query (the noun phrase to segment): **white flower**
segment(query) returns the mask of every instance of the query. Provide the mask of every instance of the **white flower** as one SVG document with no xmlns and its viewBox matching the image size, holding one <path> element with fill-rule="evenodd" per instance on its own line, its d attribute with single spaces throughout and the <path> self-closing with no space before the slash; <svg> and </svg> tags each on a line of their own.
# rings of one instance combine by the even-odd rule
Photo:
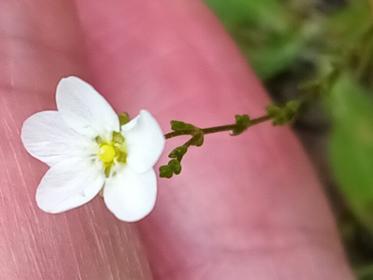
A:
<svg viewBox="0 0 373 280">
<path fill-rule="evenodd" d="M 36 200 L 39 207 L 44 211 L 50 213 L 59 213 L 79 206 L 91 200 L 103 189 L 104 202 L 110 211 L 119 219 L 125 221 L 136 221 L 141 219 L 151 212 L 155 204 L 157 191 L 156 176 L 153 167 L 164 149 L 165 139 L 157 122 L 149 112 L 142 110 L 139 115 L 121 127 L 118 116 L 107 102 L 93 87 L 76 77 L 68 77 L 59 82 L 56 93 L 56 100 L 58 111 L 45 111 L 34 114 L 23 123 L 21 138 L 26 149 L 31 155 L 49 165 L 49 169 L 40 182 L 36 194 Z"/>
</svg>

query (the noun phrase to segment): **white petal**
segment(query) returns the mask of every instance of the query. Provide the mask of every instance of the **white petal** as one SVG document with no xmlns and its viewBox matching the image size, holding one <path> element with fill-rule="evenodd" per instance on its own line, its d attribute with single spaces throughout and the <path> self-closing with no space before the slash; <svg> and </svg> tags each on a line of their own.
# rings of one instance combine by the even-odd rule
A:
<svg viewBox="0 0 373 280">
<path fill-rule="evenodd" d="M 84 155 L 88 155 L 91 151 L 90 142 L 88 138 L 85 138 L 74 131 L 65 124 L 60 114 L 56 111 L 45 111 L 34 114 L 23 123 L 21 134 L 21 139 L 27 151 L 33 156 L 51 166 L 64 159 L 74 157 L 81 157 Z"/>
<path fill-rule="evenodd" d="M 107 181 L 104 188 L 104 200 L 107 207 L 118 219 L 129 222 L 137 221 L 149 214 L 154 207 L 157 193 L 156 178 L 155 171 L 151 169 L 143 173 L 137 173 L 127 166 L 122 169 L 117 175 L 110 178 Z"/>
<path fill-rule="evenodd" d="M 149 112 L 142 110 L 138 116 L 122 127 L 122 132 L 126 140 L 128 154 L 127 161 L 128 165 L 138 172 L 144 172 L 153 167 L 163 151 L 165 143 L 165 139 L 162 131 L 159 125 L 153 116 Z"/>
<path fill-rule="evenodd" d="M 59 213 L 79 206 L 89 201 L 94 197 L 95 197 L 102 187 L 105 179 L 103 172 L 98 169 L 99 168 L 92 163 L 87 161 L 66 160 L 51 167 L 43 177 L 36 192 L 36 200 L 39 208 L 48 213 Z"/>
<path fill-rule="evenodd" d="M 87 83 L 76 77 L 71 76 L 67 78 L 62 79 L 57 86 L 56 101 L 58 109 L 68 126 L 69 126 L 79 133 L 92 137 L 99 135 L 106 138 L 112 131 L 119 131 L 119 120 L 117 115 L 110 105 L 94 88 Z"/>
</svg>

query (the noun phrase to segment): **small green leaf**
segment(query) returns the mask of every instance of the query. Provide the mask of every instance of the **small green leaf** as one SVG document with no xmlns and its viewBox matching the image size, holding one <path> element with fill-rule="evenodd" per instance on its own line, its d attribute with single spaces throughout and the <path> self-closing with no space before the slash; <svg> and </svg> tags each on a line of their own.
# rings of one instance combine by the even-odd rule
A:
<svg viewBox="0 0 373 280">
<path fill-rule="evenodd" d="M 173 173 L 177 175 L 180 174 L 182 168 L 180 163 L 177 159 L 173 159 L 169 161 L 168 166 L 172 169 Z"/>
<path fill-rule="evenodd" d="M 191 132 L 195 130 L 197 128 L 194 125 L 180 121 L 174 120 L 172 120 L 171 123 L 171 129 L 175 131 L 191 131 Z"/>
<path fill-rule="evenodd" d="M 190 141 L 190 145 L 196 146 L 198 147 L 203 145 L 204 140 L 204 136 L 203 132 L 199 129 L 197 130 L 195 131 L 197 131 L 191 139 Z"/>
<path fill-rule="evenodd" d="M 232 131 L 232 135 L 236 136 L 242 133 L 251 125 L 251 121 L 250 117 L 246 114 L 244 115 L 236 115 L 235 118 L 236 129 L 235 127 Z"/>
<path fill-rule="evenodd" d="M 279 115 L 281 111 L 280 107 L 274 104 L 271 104 L 266 107 L 267 114 L 273 118 L 274 117 L 277 115 Z"/>
<path fill-rule="evenodd" d="M 159 168 L 160 176 L 160 177 L 165 178 L 171 178 L 173 176 L 173 172 L 172 168 L 168 165 L 164 165 Z"/>
<path fill-rule="evenodd" d="M 283 125 L 293 121 L 300 107 L 300 102 L 297 100 L 292 100 L 281 106 L 273 104 L 270 105 L 266 107 L 267 113 L 272 119 L 273 126 L 274 125 Z"/>
<path fill-rule="evenodd" d="M 173 150 L 171 152 L 169 155 L 170 158 L 175 158 L 180 161 L 181 161 L 181 160 L 187 151 L 188 148 L 186 146 L 182 145 L 182 146 L 177 147 Z"/>
<path fill-rule="evenodd" d="M 175 175 L 179 175 L 182 169 L 181 165 L 179 160 L 175 159 L 171 159 L 168 163 L 167 165 L 164 165 L 160 167 L 160 177 L 165 178 L 171 178 L 175 173 Z"/>
<path fill-rule="evenodd" d="M 293 115 L 297 113 L 300 107 L 300 102 L 297 100 L 291 100 L 286 103 L 285 107 L 288 112 L 288 114 L 293 114 Z"/>
<path fill-rule="evenodd" d="M 129 122 L 130 120 L 129 114 L 125 112 L 122 112 L 124 113 L 120 113 L 118 116 L 119 120 L 121 126 Z"/>
</svg>

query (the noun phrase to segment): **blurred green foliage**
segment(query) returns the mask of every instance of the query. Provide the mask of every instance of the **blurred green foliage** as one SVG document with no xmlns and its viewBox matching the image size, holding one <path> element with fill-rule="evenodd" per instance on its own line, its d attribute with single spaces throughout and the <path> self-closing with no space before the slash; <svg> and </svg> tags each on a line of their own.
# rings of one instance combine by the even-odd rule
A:
<svg viewBox="0 0 373 280">
<path fill-rule="evenodd" d="M 338 195 L 342 196 L 342 203 L 336 204 L 337 212 L 347 213 L 354 217 L 354 221 L 341 215 L 339 223 L 343 229 L 353 226 L 352 235 L 342 232 L 347 248 L 351 249 L 350 256 L 362 279 L 373 279 L 373 252 L 360 252 L 360 256 L 355 256 L 361 248 L 353 248 L 356 243 L 373 244 L 373 32 L 373 0 L 328 1 L 324 0 L 263 0 L 259 1 L 241 0 L 205 0 L 221 20 L 253 67 L 269 88 L 273 88 L 273 81 L 286 80 L 287 89 L 298 88 L 298 94 L 312 103 L 316 99 L 321 100 L 331 126 L 329 137 L 329 152 L 326 156 L 337 187 Z M 364 232 L 363 236 L 368 236 L 368 241 L 356 242 L 356 234 L 362 228 Z M 292 75 L 294 68 L 298 75 Z M 273 92 L 274 98 L 278 92 Z"/>
<path fill-rule="evenodd" d="M 281 1 L 271 0 L 252 1 L 242 0 L 207 0 L 207 3 L 211 6 L 238 43 L 243 53 L 247 56 L 257 73 L 263 78 L 269 78 L 285 68 L 297 57 L 306 44 L 307 40 L 311 35 L 313 30 L 310 25 L 304 26 L 293 9 L 288 9 L 289 5 L 283 5 Z"/>
<path fill-rule="evenodd" d="M 330 137 L 330 157 L 331 165 L 336 177 L 339 186 L 344 195 L 348 204 L 359 220 L 373 232 L 373 125 L 373 101 L 363 88 L 350 77 L 346 74 L 337 81 L 329 97 L 329 105 L 333 122 L 333 125 Z"/>
</svg>

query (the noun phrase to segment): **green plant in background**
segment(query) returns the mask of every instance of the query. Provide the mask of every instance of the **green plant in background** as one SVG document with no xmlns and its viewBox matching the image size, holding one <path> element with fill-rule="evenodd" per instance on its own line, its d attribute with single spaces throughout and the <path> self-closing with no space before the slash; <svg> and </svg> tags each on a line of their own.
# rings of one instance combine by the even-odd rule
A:
<svg viewBox="0 0 373 280">
<path fill-rule="evenodd" d="M 346 74 L 337 81 L 330 95 L 330 106 L 332 114 L 333 126 L 330 137 L 330 158 L 332 167 L 341 190 L 345 195 L 346 200 L 358 219 L 373 232 L 373 128 L 373 100 L 365 93 L 363 88 Z"/>
<path fill-rule="evenodd" d="M 236 0 L 206 0 L 207 4 L 212 8 L 236 41 L 256 72 L 265 82 L 269 88 L 273 88 L 274 81 L 289 79 L 286 84 L 298 89 L 298 98 L 306 104 L 305 108 L 315 106 L 315 100 L 322 103 L 332 129 L 328 133 L 329 152 L 326 159 L 329 163 L 338 193 L 343 199 L 341 203 L 335 205 L 339 220 L 343 236 L 352 261 L 361 279 L 373 279 L 373 3 L 368 0 L 358 0 L 342 1 L 334 6 L 327 1 L 297 0 L 264 0 L 258 1 Z M 366 243 L 372 252 L 361 252 Z M 290 74 L 295 70 L 301 72 L 301 77 Z M 275 99 L 280 92 L 272 92 Z M 365 235 L 364 241 L 355 241 Z M 282 91 L 287 91 L 289 87 L 285 87 Z"/>
<path fill-rule="evenodd" d="M 238 0 L 227 1 L 223 0 L 206 0 L 223 22 L 241 48 L 242 52 L 247 56 L 259 76 L 265 79 L 269 78 L 281 71 L 291 64 L 305 48 L 307 43 L 316 31 L 319 24 L 312 21 L 303 21 L 303 16 L 296 13 L 296 7 L 292 5 L 284 5 L 283 1 L 269 0 L 256 1 Z"/>
</svg>

